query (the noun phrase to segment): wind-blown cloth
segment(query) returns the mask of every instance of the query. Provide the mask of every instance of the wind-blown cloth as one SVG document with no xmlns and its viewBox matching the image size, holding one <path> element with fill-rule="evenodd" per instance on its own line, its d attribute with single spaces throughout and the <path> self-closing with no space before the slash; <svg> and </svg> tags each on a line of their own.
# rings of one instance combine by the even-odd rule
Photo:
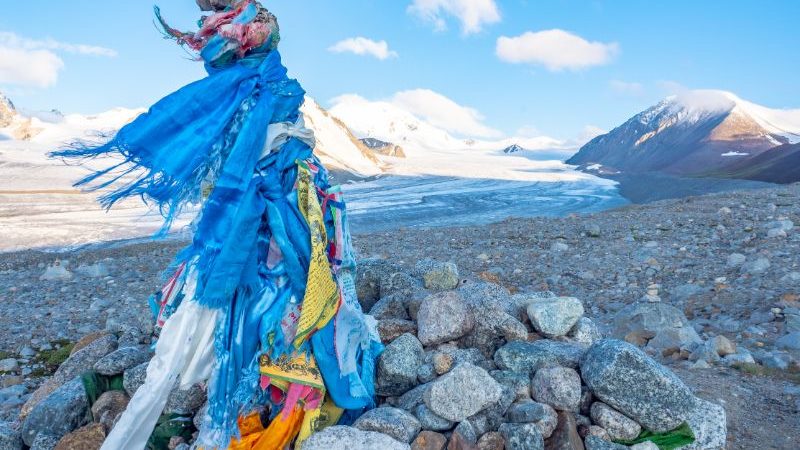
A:
<svg viewBox="0 0 800 450">
<path fill-rule="evenodd" d="M 103 145 L 76 144 L 52 155 L 63 158 L 121 157 L 121 161 L 75 183 L 89 189 L 114 189 L 100 197 L 107 208 L 123 198 L 137 196 L 158 206 L 165 217 L 165 231 L 186 204 L 204 200 L 192 243 L 182 250 L 170 270 L 169 282 L 151 300 L 159 334 L 147 378 L 108 437 L 102 449 L 142 449 L 163 412 L 169 393 L 178 385 L 185 387 L 204 382 L 210 398 L 196 445 L 201 448 L 281 449 L 344 417 L 374 406 L 374 364 L 382 349 L 373 318 L 363 314 L 355 294 L 355 263 L 341 190 L 329 184 L 327 172 L 313 153 L 314 140 L 299 111 L 305 92 L 297 81 L 289 78 L 276 48 L 279 37 L 276 18 L 254 0 L 240 0 L 202 20 L 198 33 L 182 33 L 167 26 L 156 11 L 168 35 L 199 52 L 210 75 L 162 99 Z"/>
</svg>

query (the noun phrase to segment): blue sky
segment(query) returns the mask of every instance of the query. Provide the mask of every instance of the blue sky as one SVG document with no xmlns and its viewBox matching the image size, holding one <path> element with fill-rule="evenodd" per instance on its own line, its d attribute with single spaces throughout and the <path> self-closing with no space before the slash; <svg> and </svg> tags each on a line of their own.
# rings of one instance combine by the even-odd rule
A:
<svg viewBox="0 0 800 450">
<path fill-rule="evenodd" d="M 425 89 L 438 93 L 464 108 L 477 126 L 506 134 L 542 134 L 564 139 L 580 136 L 588 126 L 610 129 L 675 90 L 685 87 L 730 90 L 745 99 L 771 107 L 800 107 L 800 32 L 795 21 L 800 17 L 800 2 L 791 0 L 761 2 L 737 0 L 647 2 L 632 0 L 595 1 L 469 0 L 277 0 L 263 2 L 278 16 L 282 30 L 281 53 L 290 71 L 324 107 L 341 94 L 356 94 L 371 100 L 395 99 L 397 92 Z M 152 1 L 26 0 L 0 13 L 0 88 L 22 107 L 87 113 L 98 112 L 115 106 L 143 107 L 204 74 L 202 67 L 172 42 L 163 40 L 152 24 Z M 192 28 L 200 14 L 192 0 L 161 0 L 157 2 L 170 22 L 184 29 Z M 387 42 L 386 58 L 330 50 L 336 43 L 358 37 Z M 498 52 L 498 40 L 504 37 L 508 46 Z M 37 65 L 18 64 L 32 56 Z M 359 45 L 345 42 L 340 48 L 355 48 Z M 455 128 L 459 134 L 469 134 L 469 130 Z"/>
</svg>

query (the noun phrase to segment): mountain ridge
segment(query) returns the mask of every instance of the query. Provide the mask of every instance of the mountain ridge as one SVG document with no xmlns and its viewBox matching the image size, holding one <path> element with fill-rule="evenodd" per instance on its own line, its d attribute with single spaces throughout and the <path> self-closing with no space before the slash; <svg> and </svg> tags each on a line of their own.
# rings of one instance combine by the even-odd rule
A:
<svg viewBox="0 0 800 450">
<path fill-rule="evenodd" d="M 609 171 L 628 173 L 659 172 L 679 176 L 713 176 L 741 174 L 748 161 L 755 158 L 763 159 L 761 155 L 780 146 L 800 142 L 800 110 L 774 110 L 743 100 L 731 93 L 722 91 L 694 91 L 680 96 L 672 96 L 639 113 L 608 133 L 594 138 L 581 148 L 567 163 L 597 170 L 602 167 Z M 767 173 L 762 172 L 759 179 L 770 178 Z M 768 159 L 777 155 L 771 152 Z"/>
</svg>

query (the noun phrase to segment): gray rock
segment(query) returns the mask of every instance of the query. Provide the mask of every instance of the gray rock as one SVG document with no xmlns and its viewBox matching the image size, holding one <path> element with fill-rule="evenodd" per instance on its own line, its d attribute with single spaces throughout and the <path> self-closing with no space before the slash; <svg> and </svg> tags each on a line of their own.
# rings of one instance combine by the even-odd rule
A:
<svg viewBox="0 0 800 450">
<path fill-rule="evenodd" d="M 595 402 L 591 407 L 591 418 L 594 423 L 604 428 L 612 440 L 618 440 L 629 441 L 638 437 L 641 432 L 641 426 L 635 421 L 631 419 L 607 405 L 601 402 Z"/>
<path fill-rule="evenodd" d="M 417 368 L 423 361 L 423 346 L 416 337 L 410 334 L 404 334 L 389 344 L 379 358 L 377 366 L 376 383 L 376 393 L 383 396 L 401 395 L 417 385 Z"/>
<path fill-rule="evenodd" d="M 785 330 L 789 333 L 796 332 L 800 332 L 800 315 L 796 314 L 784 313 L 785 323 Z"/>
<path fill-rule="evenodd" d="M 382 280 L 386 279 L 393 273 L 399 272 L 400 268 L 395 264 L 385 260 L 379 259 L 366 259 L 358 261 L 357 268 L 356 283 L 356 287 L 358 299 L 364 311 L 370 311 L 372 307 L 384 294 L 381 293 L 381 284 Z"/>
<path fill-rule="evenodd" d="M 419 340 L 426 346 L 433 345 L 457 339 L 467 334 L 474 327 L 474 320 L 464 300 L 455 292 L 443 292 L 426 297 L 420 306 L 417 318 Z"/>
<path fill-rule="evenodd" d="M 431 388 L 431 383 L 428 383 L 417 386 L 400 396 L 394 405 L 408 411 L 413 411 L 416 407 L 424 402 L 424 395 Z"/>
<path fill-rule="evenodd" d="M 723 357 L 734 354 L 737 352 L 736 344 L 732 342 L 723 335 L 719 335 L 709 340 L 712 342 L 714 350 L 719 356 Z"/>
<path fill-rule="evenodd" d="M 695 436 L 695 442 L 687 446 L 681 447 L 681 450 L 726 450 L 727 430 L 726 414 L 723 407 L 698 398 L 696 407 L 690 413 L 686 419 Z"/>
<path fill-rule="evenodd" d="M 76 378 L 57 389 L 34 407 L 23 423 L 22 432 L 22 438 L 27 445 L 32 445 L 39 434 L 44 433 L 60 438 L 88 422 L 89 403 L 81 379 Z"/>
<path fill-rule="evenodd" d="M 421 425 L 422 429 L 436 431 L 443 431 L 452 429 L 455 423 L 439 416 L 434 413 L 424 404 L 419 404 L 415 410 L 415 414 Z"/>
<path fill-rule="evenodd" d="M 356 421 L 352 426 L 363 431 L 372 431 L 381 433 L 389 436 L 399 441 L 409 443 L 417 436 L 421 429 L 420 422 L 413 415 L 406 411 L 401 409 L 390 407 L 380 407 L 366 412 L 360 417 Z"/>
<path fill-rule="evenodd" d="M 421 287 L 417 280 L 407 273 L 400 271 L 396 271 L 381 278 L 380 292 L 381 298 L 394 295 L 403 298 L 412 298 L 423 292 Z"/>
<path fill-rule="evenodd" d="M 582 316 L 576 323 L 572 330 L 570 331 L 569 336 L 574 342 L 588 347 L 604 337 L 603 333 L 597 325 L 590 319 Z"/>
<path fill-rule="evenodd" d="M 30 446 L 30 450 L 53 450 L 59 442 L 61 438 L 56 436 L 45 433 L 39 433 L 36 437 L 34 441 Z"/>
<path fill-rule="evenodd" d="M 506 450 L 544 450 L 544 440 L 537 427 L 533 424 L 504 423 L 500 426 L 498 430 L 504 438 Z"/>
<path fill-rule="evenodd" d="M 419 366 L 417 371 L 418 381 L 421 383 L 427 383 L 434 380 L 437 376 L 437 373 L 433 365 L 434 364 L 424 364 Z"/>
<path fill-rule="evenodd" d="M 677 376 L 632 345 L 618 340 L 604 339 L 592 346 L 587 352 L 581 367 L 583 379 L 596 397 L 653 432 L 664 432 L 672 430 L 681 424 L 696 405 L 696 399 L 688 388 Z"/>
<path fill-rule="evenodd" d="M 120 348 L 105 356 L 95 363 L 94 370 L 102 375 L 111 376 L 121 374 L 128 369 L 136 366 L 150 360 L 151 354 L 148 348 L 144 346 L 138 346 L 136 347 L 130 347 Z"/>
<path fill-rule="evenodd" d="M 501 386 L 483 369 L 468 363 L 462 363 L 432 383 L 430 389 L 424 393 L 424 402 L 430 410 L 441 417 L 455 422 L 459 422 L 480 412 L 501 399 L 503 391 Z"/>
<path fill-rule="evenodd" d="M 312 435 L 303 444 L 303 450 L 351 450 L 355 449 L 364 450 L 410 450 L 411 447 L 406 443 L 400 442 L 387 435 L 371 431 L 363 431 L 356 428 L 344 426 L 333 426 L 327 428 L 320 432 Z"/>
<path fill-rule="evenodd" d="M 734 253 L 729 255 L 727 259 L 726 263 L 728 267 L 733 268 L 738 267 L 745 263 L 746 259 L 746 256 L 740 253 Z"/>
<path fill-rule="evenodd" d="M 205 403 L 207 399 L 206 391 L 200 384 L 196 384 L 187 389 L 175 389 L 170 394 L 164 412 L 168 414 L 191 415 L 195 414 Z"/>
<path fill-rule="evenodd" d="M 744 263 L 741 267 L 741 271 L 753 275 L 759 275 L 764 273 L 768 270 L 771 265 L 769 260 L 765 257 L 761 256 L 754 260 L 748 261 Z"/>
<path fill-rule="evenodd" d="M 0 360 L 0 373 L 4 373 L 13 372 L 17 371 L 19 369 L 19 365 L 17 360 L 13 358 L 9 358 Z"/>
<path fill-rule="evenodd" d="M 511 405 L 506 414 L 505 419 L 507 423 L 532 423 L 536 425 L 542 435 L 545 439 L 549 438 L 558 425 L 558 416 L 555 410 L 549 405 L 528 400 Z"/>
<path fill-rule="evenodd" d="M 584 442 L 586 450 L 627 450 L 628 447 L 605 440 L 593 435 L 589 435 L 591 436 L 587 436 Z"/>
<path fill-rule="evenodd" d="M 637 444 L 636 444 L 630 447 L 631 450 L 659 450 L 659 449 L 658 445 L 657 445 L 651 441 L 647 441 Z"/>
<path fill-rule="evenodd" d="M 458 285 L 459 281 L 459 275 L 457 266 L 451 262 L 442 263 L 428 259 L 423 259 L 416 264 L 415 270 L 415 274 L 423 279 L 425 288 L 434 291 L 454 290 Z"/>
<path fill-rule="evenodd" d="M 513 391 L 515 395 L 515 400 L 521 400 L 530 399 L 530 378 L 527 374 L 505 370 L 496 370 L 490 372 L 491 376 L 502 385 Z"/>
<path fill-rule="evenodd" d="M 578 412 L 581 397 L 581 378 L 575 370 L 563 367 L 548 367 L 537 370 L 533 378 L 531 385 L 533 398 L 537 401 L 551 406 L 557 410 Z"/>
<path fill-rule="evenodd" d="M 0 450 L 23 450 L 23 442 L 20 431 L 9 424 L 0 422 Z"/>
<path fill-rule="evenodd" d="M 793 332 L 780 337 L 775 343 L 776 347 L 780 349 L 793 350 L 800 350 L 800 332 Z"/>
<path fill-rule="evenodd" d="M 404 298 L 399 295 L 390 295 L 382 298 L 376 302 L 369 312 L 369 315 L 373 316 L 376 320 L 387 320 L 391 319 L 406 320 L 410 318 L 406 306 Z"/>
<path fill-rule="evenodd" d="M 699 336 L 683 313 L 676 308 L 663 302 L 657 303 L 640 302 L 623 307 L 616 315 L 614 319 L 614 334 L 616 338 L 630 340 L 632 335 L 650 339 L 648 346 L 657 351 L 674 348 L 683 349 L 688 349 L 702 342 Z"/>
<path fill-rule="evenodd" d="M 530 303 L 527 307 L 528 316 L 535 330 L 547 337 L 557 337 L 566 335 L 583 315 L 584 311 L 583 305 L 577 298 L 569 297 L 556 297 L 558 298 L 539 299 Z"/>
<path fill-rule="evenodd" d="M 585 348 L 579 345 L 549 340 L 539 340 L 532 342 L 515 341 L 507 344 L 498 350 L 494 356 L 495 364 L 501 369 L 530 374 L 543 367 L 558 366 L 577 368 L 586 350 Z"/>
<path fill-rule="evenodd" d="M 150 362 L 146 362 L 126 370 L 123 375 L 123 386 L 127 394 L 132 398 L 135 393 L 144 383 L 146 379 L 147 368 Z"/>
</svg>

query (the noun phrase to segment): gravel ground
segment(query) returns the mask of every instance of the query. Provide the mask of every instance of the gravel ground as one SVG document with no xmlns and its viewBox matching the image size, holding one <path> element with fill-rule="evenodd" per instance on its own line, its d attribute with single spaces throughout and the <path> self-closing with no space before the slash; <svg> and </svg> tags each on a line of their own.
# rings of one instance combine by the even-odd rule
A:
<svg viewBox="0 0 800 450">
<path fill-rule="evenodd" d="M 788 316 L 800 307 L 800 231 L 788 222 L 800 224 L 800 184 L 778 188 L 723 193 L 621 208 L 596 214 L 555 218 L 511 219 L 490 225 L 453 228 L 409 229 L 358 235 L 354 238 L 360 256 L 390 258 L 410 268 L 419 260 L 428 257 L 456 262 L 463 278 L 476 277 L 501 284 L 514 292 L 550 291 L 580 298 L 587 307 L 587 316 L 607 324 L 618 310 L 656 288 L 662 300 L 683 310 L 703 337 L 722 334 L 751 351 L 757 360 L 776 354 L 775 341 L 790 331 Z M 21 384 L 30 392 L 48 370 L 33 354 L 73 341 L 86 334 L 126 321 L 142 322 L 150 318 L 144 299 L 161 284 L 160 273 L 182 244 L 177 242 L 131 244 L 59 254 L 30 251 L 2 254 L 0 266 L 0 359 L 15 358 L 21 368 L 0 375 L 0 389 Z M 690 370 L 686 361 L 664 359 L 700 396 L 723 404 L 728 412 L 730 449 L 794 449 L 800 439 L 800 394 L 797 351 L 783 352 L 791 363 L 786 368 L 746 371 L 714 366 L 710 369 Z M 67 280 L 39 280 L 57 259 L 73 275 Z M 10 418 L 19 406 L 0 399 L 0 417 Z"/>
</svg>

